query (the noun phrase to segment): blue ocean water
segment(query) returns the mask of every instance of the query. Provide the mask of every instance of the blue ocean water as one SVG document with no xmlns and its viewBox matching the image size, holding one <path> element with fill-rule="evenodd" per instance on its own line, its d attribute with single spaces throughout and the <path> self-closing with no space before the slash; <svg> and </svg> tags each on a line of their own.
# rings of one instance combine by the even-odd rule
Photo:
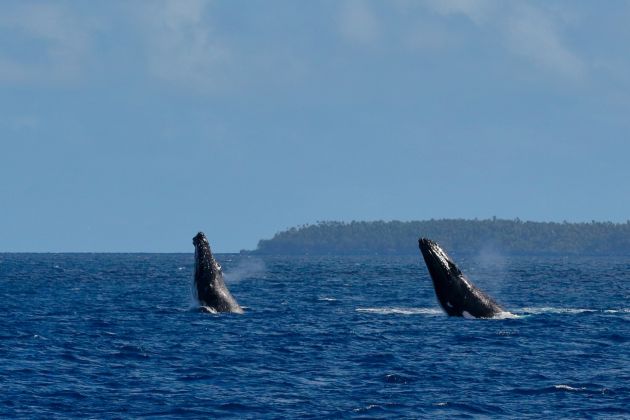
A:
<svg viewBox="0 0 630 420">
<path fill-rule="evenodd" d="M 204 313 L 196 309 L 191 297 L 193 254 L 0 254 L 0 418 L 216 417 L 257 418 L 309 417 L 392 418 L 476 417 L 551 418 L 567 417 L 630 418 L 630 258 L 538 258 L 487 256 L 454 258 L 471 280 L 518 316 L 484 321 L 448 317 L 440 311 L 422 257 L 256 257 L 241 255 L 219 255 L 231 292 L 246 310 L 245 315 Z"/>
</svg>

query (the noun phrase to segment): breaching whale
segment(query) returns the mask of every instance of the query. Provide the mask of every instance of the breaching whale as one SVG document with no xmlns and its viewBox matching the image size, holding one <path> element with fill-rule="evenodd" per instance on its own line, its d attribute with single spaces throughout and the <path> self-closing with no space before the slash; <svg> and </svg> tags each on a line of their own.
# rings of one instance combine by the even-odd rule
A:
<svg viewBox="0 0 630 420">
<path fill-rule="evenodd" d="M 199 232 L 193 239 L 193 244 L 195 247 L 195 264 L 194 281 L 196 296 L 201 305 L 207 307 L 216 312 L 226 312 L 243 313 L 242 309 L 226 287 L 223 277 L 221 267 L 212 254 L 208 241 L 203 232 Z"/>
<path fill-rule="evenodd" d="M 475 286 L 471 281 L 466 278 L 447 254 L 437 243 L 422 237 L 419 241 L 419 247 L 433 282 L 434 287 L 437 298 L 444 311 L 450 316 L 463 316 L 467 314 L 476 318 L 490 318 L 505 311 L 501 306 Z"/>
</svg>

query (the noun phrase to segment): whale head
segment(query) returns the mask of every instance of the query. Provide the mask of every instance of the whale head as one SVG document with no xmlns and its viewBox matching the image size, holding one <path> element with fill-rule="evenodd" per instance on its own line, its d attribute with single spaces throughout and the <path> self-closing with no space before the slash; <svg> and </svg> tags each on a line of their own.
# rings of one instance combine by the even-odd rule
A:
<svg viewBox="0 0 630 420">
<path fill-rule="evenodd" d="M 435 242 L 422 237 L 419 241 L 419 246 L 434 286 L 435 293 L 440 304 L 447 314 L 453 316 L 463 316 L 467 313 L 476 318 L 489 318 L 503 311 L 500 305 L 470 282 L 444 250 Z"/>
<path fill-rule="evenodd" d="M 196 249 L 200 247 L 204 247 L 204 246 L 209 248 L 209 243 L 204 233 L 199 231 L 195 237 L 193 237 L 193 244 L 196 248 Z"/>
<path fill-rule="evenodd" d="M 197 271 L 204 269 L 208 270 L 212 272 L 218 265 L 212 254 L 210 246 L 208 240 L 203 232 L 199 232 L 193 239 L 193 244 L 195 247 L 195 260 Z"/>
<path fill-rule="evenodd" d="M 227 288 L 223 279 L 222 270 L 220 264 L 214 257 L 211 251 L 208 240 L 203 232 L 199 232 L 193 239 L 193 244 L 195 248 L 194 292 L 198 301 L 205 307 L 214 312 L 229 312 L 242 313 L 243 311 L 231 294 Z"/>
<path fill-rule="evenodd" d="M 431 276 L 434 280 L 443 278 L 444 282 L 453 277 L 457 277 L 462 275 L 462 273 L 453 261 L 443 249 L 435 242 L 426 238 L 421 238 L 419 241 L 419 247 Z"/>
<path fill-rule="evenodd" d="M 458 305 L 453 297 L 461 294 L 461 290 L 462 282 L 467 283 L 467 281 L 460 270 L 444 250 L 436 243 L 426 238 L 421 238 L 419 241 L 419 246 L 431 278 L 433 282 L 435 292 L 440 304 L 449 315 L 461 315 Z"/>
<path fill-rule="evenodd" d="M 217 267 L 209 267 L 221 269 L 220 268 L 213 255 L 207 238 L 203 232 L 199 232 L 193 239 L 193 244 L 195 247 L 195 260 L 198 265 L 202 263 L 209 264 Z"/>
<path fill-rule="evenodd" d="M 203 295 L 202 290 L 209 286 L 213 286 L 218 280 L 221 273 L 221 268 L 212 253 L 208 240 L 203 232 L 199 232 L 193 239 L 193 244 L 195 247 L 195 280 L 197 291 L 199 296 Z"/>
</svg>

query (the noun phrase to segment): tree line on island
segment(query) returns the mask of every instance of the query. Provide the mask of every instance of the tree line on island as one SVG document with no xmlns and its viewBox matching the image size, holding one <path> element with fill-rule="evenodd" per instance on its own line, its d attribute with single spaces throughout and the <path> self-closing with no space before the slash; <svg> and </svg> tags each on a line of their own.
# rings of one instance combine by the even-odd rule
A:
<svg viewBox="0 0 630 420">
<path fill-rule="evenodd" d="M 418 253 L 418 238 L 427 237 L 437 241 L 448 251 L 460 253 L 475 253 L 489 246 L 507 255 L 630 255 L 630 221 L 623 223 L 602 222 L 578 223 L 538 222 L 492 218 L 483 220 L 449 219 L 404 222 L 400 221 L 358 221 L 346 222 L 326 221 L 294 227 L 275 234 L 273 238 L 259 241 L 257 249 L 251 252 L 256 254 L 305 255 L 409 255 Z"/>
</svg>

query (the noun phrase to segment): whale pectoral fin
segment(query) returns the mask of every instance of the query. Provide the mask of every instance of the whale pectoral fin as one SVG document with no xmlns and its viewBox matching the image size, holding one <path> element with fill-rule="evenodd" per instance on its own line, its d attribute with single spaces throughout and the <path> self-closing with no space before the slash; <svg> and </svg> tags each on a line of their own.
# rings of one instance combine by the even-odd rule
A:
<svg viewBox="0 0 630 420">
<path fill-rule="evenodd" d="M 477 318 L 466 311 L 463 311 L 462 316 L 467 319 L 474 319 Z"/>
</svg>

